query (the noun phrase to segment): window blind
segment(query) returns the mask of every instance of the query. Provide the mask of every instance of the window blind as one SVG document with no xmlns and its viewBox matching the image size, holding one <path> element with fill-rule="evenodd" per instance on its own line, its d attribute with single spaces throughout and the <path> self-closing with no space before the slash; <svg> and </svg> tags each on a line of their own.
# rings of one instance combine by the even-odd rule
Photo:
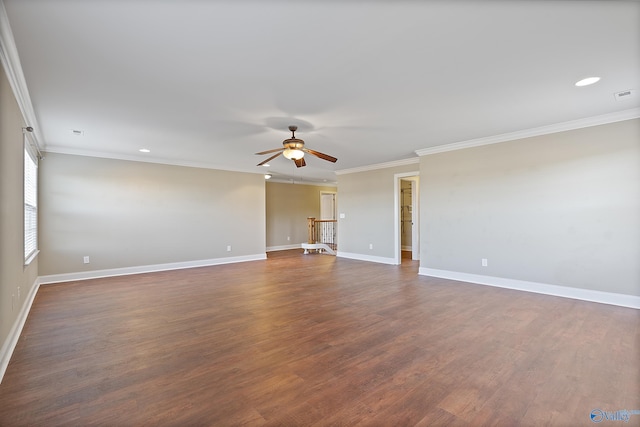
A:
<svg viewBox="0 0 640 427">
<path fill-rule="evenodd" d="M 37 216 L 37 162 L 25 146 L 24 157 L 24 254 L 26 263 L 37 251 L 37 241 L 38 235 Z"/>
</svg>

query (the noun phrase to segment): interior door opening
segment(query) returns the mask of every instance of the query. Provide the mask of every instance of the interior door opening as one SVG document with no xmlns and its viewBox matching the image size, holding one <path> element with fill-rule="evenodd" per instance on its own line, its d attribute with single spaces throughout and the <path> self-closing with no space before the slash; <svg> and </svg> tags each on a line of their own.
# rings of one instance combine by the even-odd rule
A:
<svg viewBox="0 0 640 427">
<path fill-rule="evenodd" d="M 395 260 L 396 264 L 401 264 L 403 260 L 419 260 L 420 256 L 419 231 L 419 181 L 418 172 L 399 174 L 394 175 L 396 180 L 395 184 L 396 204 L 395 210 L 396 224 L 396 243 Z"/>
<path fill-rule="evenodd" d="M 320 219 L 325 220 L 336 220 L 336 193 L 332 192 L 321 192 L 320 196 L 321 198 L 320 203 L 321 211 L 321 215 Z"/>
</svg>

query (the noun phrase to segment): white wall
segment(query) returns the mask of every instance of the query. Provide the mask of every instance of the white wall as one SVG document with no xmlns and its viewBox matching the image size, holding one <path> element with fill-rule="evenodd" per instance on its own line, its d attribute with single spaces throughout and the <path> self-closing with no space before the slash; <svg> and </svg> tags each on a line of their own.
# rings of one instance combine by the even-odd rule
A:
<svg viewBox="0 0 640 427">
<path fill-rule="evenodd" d="M 265 187 L 263 175 L 108 159 L 48 153 L 41 163 L 40 231 L 41 241 L 40 272 L 41 276 L 130 267 L 260 255 L 265 255 Z M 83 256 L 90 256 L 90 264 L 83 264 Z M 229 244 L 232 252 L 226 251 Z"/>
<path fill-rule="evenodd" d="M 479 147 L 424 156 L 420 162 L 421 192 L 421 269 L 426 268 L 511 279 L 576 288 L 640 296 L 640 119 L 621 122 Z M 481 258 L 488 259 L 488 267 L 481 267 Z"/>
</svg>

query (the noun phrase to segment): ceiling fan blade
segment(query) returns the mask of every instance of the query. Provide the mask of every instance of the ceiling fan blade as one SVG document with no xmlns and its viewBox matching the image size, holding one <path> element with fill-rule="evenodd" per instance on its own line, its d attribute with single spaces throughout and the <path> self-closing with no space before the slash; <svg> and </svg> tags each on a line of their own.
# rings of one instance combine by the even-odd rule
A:
<svg viewBox="0 0 640 427">
<path fill-rule="evenodd" d="M 294 162 L 298 168 L 306 165 L 306 163 L 303 157 L 299 159 L 294 159 Z"/>
<path fill-rule="evenodd" d="M 317 151 L 305 148 L 302 148 L 302 150 L 322 159 L 335 163 L 338 159 L 334 157 Z"/>
<path fill-rule="evenodd" d="M 260 155 L 272 153 L 277 151 L 281 151 L 285 148 L 276 148 L 278 149 L 274 149 L 260 152 L 254 154 L 259 155 Z"/>
<path fill-rule="evenodd" d="M 277 157 L 282 154 L 283 150 L 282 148 L 278 153 L 272 156 L 258 164 L 257 166 L 261 166 L 267 163 L 273 159 Z"/>
</svg>

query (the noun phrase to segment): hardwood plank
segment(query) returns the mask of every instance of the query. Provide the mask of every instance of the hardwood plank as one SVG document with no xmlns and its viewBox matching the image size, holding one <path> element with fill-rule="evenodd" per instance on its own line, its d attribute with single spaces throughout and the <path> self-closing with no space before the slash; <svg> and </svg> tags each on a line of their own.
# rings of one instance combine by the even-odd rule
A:
<svg viewBox="0 0 640 427">
<path fill-rule="evenodd" d="M 640 311 L 630 309 L 418 276 L 418 263 L 405 258 L 401 266 L 390 266 L 293 251 L 273 252 L 263 261 L 46 285 L 40 289 L 0 388 L 0 426 L 115 425 L 119 426 L 252 425 L 320 426 L 350 425 L 591 425 L 590 410 L 640 409 Z M 640 414 L 629 421 L 640 425 Z"/>
</svg>

